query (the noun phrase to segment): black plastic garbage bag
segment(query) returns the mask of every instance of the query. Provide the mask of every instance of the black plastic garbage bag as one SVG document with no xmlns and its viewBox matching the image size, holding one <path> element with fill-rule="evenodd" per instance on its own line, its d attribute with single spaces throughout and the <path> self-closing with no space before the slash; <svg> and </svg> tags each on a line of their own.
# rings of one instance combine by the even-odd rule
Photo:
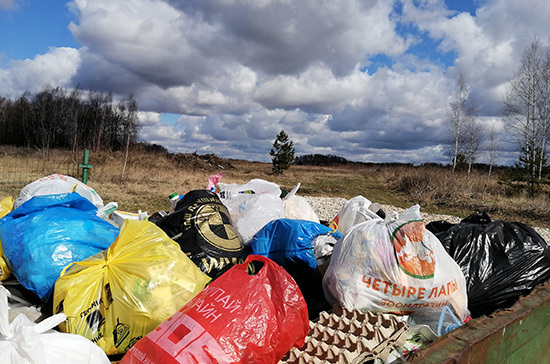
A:
<svg viewBox="0 0 550 364">
<path fill-rule="evenodd" d="M 532 289 L 550 278 L 550 248 L 541 236 L 532 228 L 522 223 L 499 220 L 494 221 L 485 213 L 479 211 L 462 220 L 459 224 L 450 224 L 445 221 L 438 221 L 427 224 L 427 229 L 437 236 L 447 251 L 460 266 L 466 279 L 468 298 L 468 307 L 472 317 L 476 318 L 483 315 L 488 315 L 498 309 L 510 307 L 514 303 L 523 295 L 528 294 Z"/>
<path fill-rule="evenodd" d="M 174 212 L 159 219 L 152 221 L 164 231 L 167 235 L 178 243 L 181 248 L 202 271 L 211 277 L 215 278 L 237 263 L 242 263 L 246 257 L 243 244 L 231 223 L 229 212 L 216 194 L 207 190 L 193 190 L 184 195 L 177 204 Z"/>
</svg>

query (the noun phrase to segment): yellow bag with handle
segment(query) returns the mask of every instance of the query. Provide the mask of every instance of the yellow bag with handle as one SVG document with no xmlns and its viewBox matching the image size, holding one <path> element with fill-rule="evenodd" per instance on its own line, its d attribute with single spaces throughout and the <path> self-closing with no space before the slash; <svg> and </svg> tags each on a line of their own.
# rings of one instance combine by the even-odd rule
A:
<svg viewBox="0 0 550 364">
<path fill-rule="evenodd" d="M 0 200 L 0 219 L 12 211 L 14 203 L 14 199 L 12 197 L 8 197 Z M 0 244 L 0 279 L 1 281 L 5 280 L 11 276 L 11 272 L 4 258 L 1 246 L 1 241 Z"/>
<path fill-rule="evenodd" d="M 82 261 L 67 266 L 62 272 L 55 285 L 53 300 L 54 313 L 64 312 L 68 319 L 58 327 L 64 332 L 79 334 L 91 340 L 101 347 L 108 355 L 123 354 L 136 342 L 171 316 L 204 289 L 211 279 L 198 268 L 181 250 L 178 244 L 172 240 L 156 225 L 148 221 L 126 220 L 115 242 L 107 249 Z"/>
</svg>

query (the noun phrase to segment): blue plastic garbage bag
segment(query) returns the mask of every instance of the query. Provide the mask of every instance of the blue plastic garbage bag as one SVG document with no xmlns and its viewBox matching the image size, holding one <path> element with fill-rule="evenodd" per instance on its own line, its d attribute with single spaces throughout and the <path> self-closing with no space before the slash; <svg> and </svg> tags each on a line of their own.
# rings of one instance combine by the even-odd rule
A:
<svg viewBox="0 0 550 364">
<path fill-rule="evenodd" d="M 109 247 L 119 234 L 119 229 L 113 225 L 97 216 L 97 207 L 77 192 L 52 195 L 36 196 L 27 201 L 0 220 L 0 238 L 4 255 L 9 266 L 15 276 L 24 287 L 37 294 L 41 300 L 46 301 L 53 291 L 54 285 L 64 267 L 73 262 L 77 262 L 89 257 Z"/>
<path fill-rule="evenodd" d="M 261 229 L 255 234 L 249 244 L 253 254 L 266 256 L 280 265 L 286 268 L 290 265 L 301 262 L 306 264 L 313 269 L 317 268 L 317 261 L 314 253 L 313 240 L 321 235 L 332 235 L 337 239 L 342 235 L 322 224 L 306 220 L 290 219 L 284 218 L 270 221 Z"/>
</svg>

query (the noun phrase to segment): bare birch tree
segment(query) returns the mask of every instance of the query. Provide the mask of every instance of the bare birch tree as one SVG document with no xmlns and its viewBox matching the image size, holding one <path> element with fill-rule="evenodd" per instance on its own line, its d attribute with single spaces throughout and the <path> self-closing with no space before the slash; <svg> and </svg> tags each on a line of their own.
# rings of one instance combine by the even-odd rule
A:
<svg viewBox="0 0 550 364">
<path fill-rule="evenodd" d="M 468 88 L 464 74 L 460 74 L 456 84 L 456 90 L 449 104 L 447 115 L 449 129 L 453 145 L 452 156 L 452 170 L 455 171 L 457 164 L 457 156 L 462 153 L 462 146 L 465 119 L 467 114 L 467 104 L 470 90 Z"/>
<path fill-rule="evenodd" d="M 491 177 L 493 167 L 496 163 L 498 156 L 498 143 L 496 129 L 495 125 L 492 125 L 490 129 L 487 144 L 487 148 L 489 167 L 488 175 L 488 179 L 492 178 Z"/>
<path fill-rule="evenodd" d="M 473 164 L 476 160 L 481 145 L 484 138 L 485 130 L 484 125 L 480 123 L 480 122 L 476 115 L 476 101 L 471 100 L 467 102 L 467 106 L 463 123 L 462 141 L 465 160 L 468 165 L 468 176 L 470 176 Z"/>
<path fill-rule="evenodd" d="M 541 177 L 544 164 L 547 143 L 550 131 L 549 121 L 550 115 L 548 108 L 550 92 L 550 80 L 547 67 L 550 67 L 549 53 L 544 51 L 539 39 L 535 38 L 523 54 L 521 64 L 513 78 L 509 81 L 510 89 L 504 100 L 504 107 L 507 124 L 507 129 L 521 152 L 520 163 L 524 165 L 527 172 L 531 195 L 534 195 L 534 185 L 537 177 Z"/>
</svg>

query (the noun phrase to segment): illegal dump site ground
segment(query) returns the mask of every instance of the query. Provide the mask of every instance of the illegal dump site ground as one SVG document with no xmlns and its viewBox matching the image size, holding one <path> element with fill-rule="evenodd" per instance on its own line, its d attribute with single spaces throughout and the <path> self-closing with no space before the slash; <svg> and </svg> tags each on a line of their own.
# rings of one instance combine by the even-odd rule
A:
<svg viewBox="0 0 550 364">
<path fill-rule="evenodd" d="M 143 147 L 128 152 L 91 152 L 87 158 L 62 150 L 39 151 L 0 147 L 0 198 L 19 197 L 33 190 L 24 188 L 33 181 L 43 186 L 53 181 L 63 181 L 63 190 L 80 190 L 89 197 L 75 193 L 41 196 L 3 209 L 7 215 L 0 220 L 0 238 L 3 250 L 2 275 L 8 267 L 14 273 L 0 285 L 0 345 L 36 340 L 15 325 L 7 326 L 6 287 L 23 303 L 27 318 L 37 319 L 27 299 L 41 306 L 39 330 L 58 327 L 60 331 L 75 334 L 65 342 L 45 341 L 43 354 L 32 345 L 21 348 L 53 362 L 96 363 L 196 363 L 219 362 L 299 364 L 345 363 L 394 364 L 406 358 L 425 363 L 457 362 L 478 363 L 547 361 L 550 357 L 548 339 L 550 292 L 550 249 L 547 244 L 550 225 L 548 184 L 541 180 L 537 197 L 527 197 L 523 186 L 509 177 L 507 169 L 495 169 L 490 178 L 487 170 L 454 173 L 441 166 L 384 165 L 353 163 L 331 166 L 293 166 L 281 175 L 271 173 L 271 164 L 227 159 L 218 156 L 144 151 Z M 98 212 L 95 191 L 102 199 L 101 205 L 116 201 L 118 210 L 149 215 L 147 221 L 116 221 Z M 300 183 L 297 196 L 323 203 L 315 206 L 321 223 L 316 223 L 300 198 L 280 199 Z M 173 213 L 163 213 L 171 208 L 168 196 L 174 193 L 182 194 Z M 62 175 L 81 177 L 85 168 L 88 186 Z M 216 193 L 207 190 L 215 176 L 220 179 Z M 11 353 L 0 349 L 0 362 Z M 529 225 L 545 232 L 539 236 Z M 36 294 L 28 296 L 22 286 Z M 30 321 L 18 325 L 35 327 Z"/>
</svg>

